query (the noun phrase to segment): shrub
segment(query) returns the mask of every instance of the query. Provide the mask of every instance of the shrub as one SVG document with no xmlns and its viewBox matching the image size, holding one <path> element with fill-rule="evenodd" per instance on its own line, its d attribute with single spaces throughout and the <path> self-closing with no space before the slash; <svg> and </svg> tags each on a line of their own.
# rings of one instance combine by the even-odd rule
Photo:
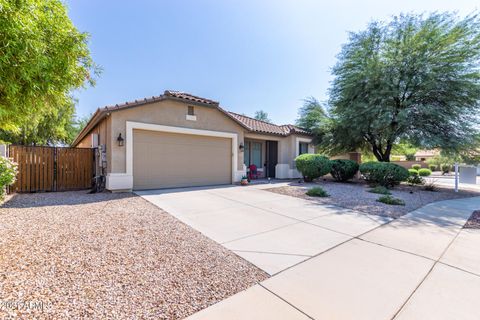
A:
<svg viewBox="0 0 480 320">
<path fill-rule="evenodd" d="M 377 199 L 377 201 L 383 203 L 391 205 L 405 205 L 405 202 L 402 200 L 398 198 L 395 198 L 390 195 L 384 195 Z"/>
<path fill-rule="evenodd" d="M 413 164 L 411 167 L 416 170 L 418 171 L 421 167 L 421 165 L 419 164 Z"/>
<path fill-rule="evenodd" d="M 368 182 L 380 185 L 388 188 L 398 184 L 402 181 L 405 181 L 409 176 L 408 170 L 396 164 L 385 162 L 367 162 L 360 165 L 360 171 L 365 178 Z"/>
<path fill-rule="evenodd" d="M 389 195 L 391 194 L 387 187 L 381 186 L 377 186 L 370 189 L 369 192 L 379 194 Z"/>
<path fill-rule="evenodd" d="M 429 167 L 429 168 L 432 172 L 435 171 L 436 171 L 437 167 L 437 165 L 431 164 L 427 166 Z"/>
<path fill-rule="evenodd" d="M 446 174 L 450 172 L 451 168 L 451 165 L 449 164 L 441 164 L 440 168 L 442 172 L 442 174 Z"/>
<path fill-rule="evenodd" d="M 6 187 L 13 184 L 14 183 L 16 179 L 17 169 L 17 164 L 10 159 L 0 156 L 0 200 L 4 199 Z"/>
<path fill-rule="evenodd" d="M 437 187 L 434 181 L 430 181 L 432 182 L 427 183 L 424 185 L 424 189 L 427 191 L 431 191 L 433 192 L 437 191 L 438 188 Z"/>
<path fill-rule="evenodd" d="M 309 196 L 316 197 L 329 197 L 329 195 L 323 188 L 319 187 L 314 187 L 310 189 L 305 193 Z"/>
<path fill-rule="evenodd" d="M 408 169 L 409 175 L 410 176 L 418 176 L 418 170 L 411 168 L 413 169 Z"/>
<path fill-rule="evenodd" d="M 326 157 L 321 155 L 315 154 L 302 154 L 295 159 L 296 166 L 298 171 L 303 175 L 305 181 L 309 182 L 324 175 L 328 174 L 331 170 L 332 165 L 330 160 Z"/>
<path fill-rule="evenodd" d="M 422 185 L 426 182 L 425 181 L 422 177 L 417 174 L 415 175 L 410 175 L 406 181 L 410 186 L 418 185 Z"/>
<path fill-rule="evenodd" d="M 359 166 L 355 161 L 351 160 L 341 159 L 337 159 L 339 160 L 333 160 L 331 161 L 332 167 L 330 172 L 333 178 L 337 181 L 346 181 L 351 179 L 354 177 L 358 170 Z"/>
<path fill-rule="evenodd" d="M 433 172 L 429 169 L 423 168 L 418 170 L 418 175 L 423 177 L 430 176 L 432 173 Z"/>
</svg>

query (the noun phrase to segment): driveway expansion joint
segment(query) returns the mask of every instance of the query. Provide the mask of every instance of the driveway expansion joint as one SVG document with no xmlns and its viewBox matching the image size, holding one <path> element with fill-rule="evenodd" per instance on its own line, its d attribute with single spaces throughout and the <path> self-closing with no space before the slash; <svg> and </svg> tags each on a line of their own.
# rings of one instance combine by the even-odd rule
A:
<svg viewBox="0 0 480 320">
<path fill-rule="evenodd" d="M 394 320 L 401 312 L 407 304 L 426 280 L 430 275 L 435 267 L 437 265 L 448 250 L 452 244 L 457 238 L 463 229 L 461 227 L 453 238 L 444 249 L 438 259 L 434 260 L 433 264 L 427 273 L 416 287 L 402 305 L 393 316 L 390 320 Z"/>
<path fill-rule="evenodd" d="M 231 251 L 237 252 L 254 253 L 264 254 L 281 255 L 289 256 L 306 257 L 311 257 L 311 255 L 297 254 L 287 253 L 273 252 L 261 251 L 247 250 L 243 250 L 233 249 L 232 247 Z"/>
<path fill-rule="evenodd" d="M 314 318 L 303 311 L 291 303 L 287 300 L 277 294 L 266 287 L 260 283 L 259 282 L 259 286 L 260 286 L 275 296 L 289 305 L 293 308 L 301 313 L 310 319 L 315 320 L 315 318 Z"/>
</svg>

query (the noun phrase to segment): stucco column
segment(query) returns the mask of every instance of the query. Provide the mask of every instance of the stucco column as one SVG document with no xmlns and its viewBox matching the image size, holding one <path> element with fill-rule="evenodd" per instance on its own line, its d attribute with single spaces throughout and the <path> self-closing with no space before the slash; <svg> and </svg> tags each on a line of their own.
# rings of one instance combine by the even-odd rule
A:
<svg viewBox="0 0 480 320">
<path fill-rule="evenodd" d="M 350 160 L 352 160 L 358 163 L 359 164 L 361 164 L 361 153 L 357 152 L 348 152 Z"/>
</svg>

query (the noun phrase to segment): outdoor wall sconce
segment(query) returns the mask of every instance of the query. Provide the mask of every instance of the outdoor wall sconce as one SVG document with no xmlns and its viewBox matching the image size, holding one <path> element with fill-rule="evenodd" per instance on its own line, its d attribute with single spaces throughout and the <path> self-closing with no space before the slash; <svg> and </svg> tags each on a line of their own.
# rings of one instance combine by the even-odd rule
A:
<svg viewBox="0 0 480 320">
<path fill-rule="evenodd" d="M 124 146 L 124 139 L 121 134 L 120 132 L 119 135 L 117 139 L 118 146 L 120 147 Z"/>
<path fill-rule="evenodd" d="M 244 145 L 242 141 L 239 146 L 240 153 L 241 151 L 242 153 L 244 149 Z"/>
</svg>

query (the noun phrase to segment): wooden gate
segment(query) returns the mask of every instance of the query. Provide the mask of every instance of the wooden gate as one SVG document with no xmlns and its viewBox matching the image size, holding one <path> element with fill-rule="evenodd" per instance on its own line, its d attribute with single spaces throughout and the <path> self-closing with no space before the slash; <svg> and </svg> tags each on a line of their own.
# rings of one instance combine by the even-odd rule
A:
<svg viewBox="0 0 480 320">
<path fill-rule="evenodd" d="M 18 165 L 17 181 L 9 188 L 9 192 L 28 192 L 57 191 L 78 190 L 91 188 L 92 184 L 94 160 L 94 149 L 82 148 L 45 147 L 9 145 L 9 157 L 13 159 Z"/>
</svg>

